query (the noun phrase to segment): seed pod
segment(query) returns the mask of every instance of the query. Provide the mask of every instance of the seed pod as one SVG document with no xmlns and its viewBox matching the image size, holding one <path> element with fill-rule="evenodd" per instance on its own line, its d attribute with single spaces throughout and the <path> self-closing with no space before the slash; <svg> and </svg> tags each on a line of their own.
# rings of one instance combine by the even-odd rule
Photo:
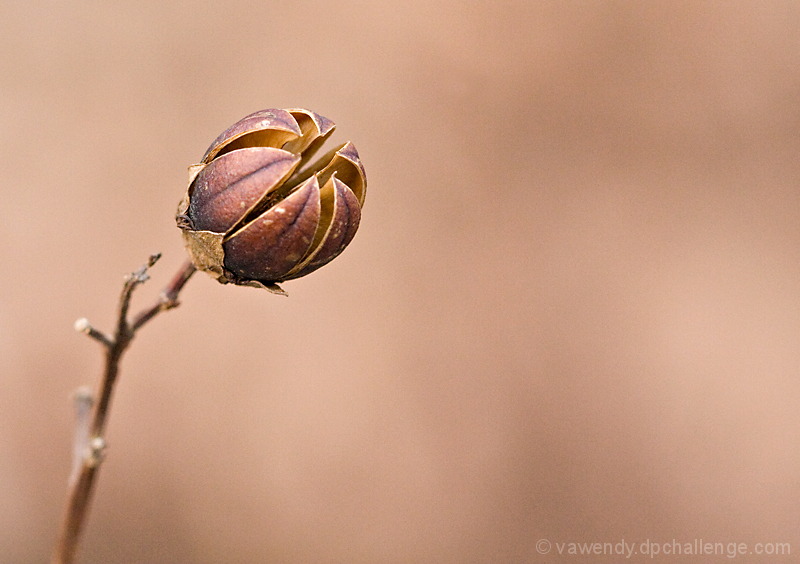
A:
<svg viewBox="0 0 800 564">
<path fill-rule="evenodd" d="M 311 163 L 312 158 L 334 130 L 333 122 L 311 111 L 299 109 L 281 110 L 271 109 L 253 113 L 231 126 L 211 144 L 200 163 L 191 167 L 188 189 L 179 207 L 176 219 L 195 267 L 209 273 L 220 282 L 261 287 L 276 293 L 285 293 L 276 283 L 307 275 L 334 259 L 350 243 L 358 227 L 366 190 L 366 175 L 355 148 L 349 141 Z"/>
</svg>

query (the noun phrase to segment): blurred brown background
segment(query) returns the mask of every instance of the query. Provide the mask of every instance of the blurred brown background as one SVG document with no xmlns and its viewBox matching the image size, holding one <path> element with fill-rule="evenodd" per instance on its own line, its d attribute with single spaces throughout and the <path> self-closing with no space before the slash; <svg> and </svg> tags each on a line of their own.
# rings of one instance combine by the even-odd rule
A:
<svg viewBox="0 0 800 564">
<path fill-rule="evenodd" d="M 182 294 L 183 305 L 144 328 L 125 359 L 108 430 L 109 449 L 82 548 L 82 563 L 472 563 L 613 562 L 620 557 L 558 555 L 556 542 L 787 542 L 795 556 L 800 550 L 800 158 L 800 6 L 795 2 L 357 2 L 31 2 L 0 6 L 0 146 L 3 154 L 0 311 L 0 563 L 46 562 L 63 509 L 72 429 L 71 392 L 80 384 L 96 385 L 101 366 L 100 347 L 71 329 L 78 316 L 109 330 L 123 276 L 158 250 L 165 255 L 135 299 L 135 310 L 151 301 L 185 257 L 172 214 L 185 188 L 186 170 L 225 127 L 252 111 L 269 107 L 309 107 L 337 122 L 337 141 L 354 140 L 367 168 L 369 187 L 361 231 L 342 257 L 309 278 L 287 283 L 288 300 L 247 288 L 224 287 L 199 274 Z M 536 550 L 540 538 L 552 543 L 548 555 Z"/>
</svg>

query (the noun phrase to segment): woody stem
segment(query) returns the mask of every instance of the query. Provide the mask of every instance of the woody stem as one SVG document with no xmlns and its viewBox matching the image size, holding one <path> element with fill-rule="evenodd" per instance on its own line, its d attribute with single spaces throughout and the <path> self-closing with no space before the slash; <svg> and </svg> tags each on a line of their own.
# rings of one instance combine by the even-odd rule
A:
<svg viewBox="0 0 800 564">
<path fill-rule="evenodd" d="M 129 322 L 128 313 L 132 292 L 149 278 L 147 271 L 160 258 L 160 254 L 150 256 L 147 264 L 127 277 L 118 303 L 116 328 L 113 335 L 108 335 L 92 327 L 84 318 L 75 323 L 76 329 L 98 341 L 105 348 L 105 365 L 99 392 L 90 419 L 79 417 L 75 449 L 77 455 L 69 482 L 67 504 L 57 544 L 51 560 L 52 564 L 70 564 L 74 562 L 80 536 L 88 511 L 96 478 L 105 448 L 104 433 L 114 386 L 118 377 L 121 358 L 139 329 L 161 312 L 179 306 L 178 295 L 196 269 L 190 261 L 184 263 L 153 305 L 143 310 Z M 82 394 L 77 398 L 79 409 L 84 409 L 92 402 Z"/>
</svg>

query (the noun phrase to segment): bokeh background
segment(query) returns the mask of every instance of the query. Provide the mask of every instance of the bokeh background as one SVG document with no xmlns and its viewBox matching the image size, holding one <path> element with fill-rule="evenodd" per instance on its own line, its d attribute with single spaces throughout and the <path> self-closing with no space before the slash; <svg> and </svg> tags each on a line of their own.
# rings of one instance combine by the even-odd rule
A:
<svg viewBox="0 0 800 564">
<path fill-rule="evenodd" d="M 484 563 L 617 562 L 620 556 L 559 556 L 556 542 L 680 542 L 790 543 L 793 556 L 740 556 L 742 561 L 792 561 L 800 550 L 800 104 L 800 5 L 796 2 L 474 1 L 338 2 L 69 2 L 33 0 L 0 5 L 0 151 L 2 156 L 0 260 L 0 563 L 46 563 L 63 510 L 73 422 L 70 393 L 81 384 L 96 386 L 102 364 L 99 346 L 71 328 L 79 316 L 110 330 L 123 277 L 159 250 L 164 256 L 135 297 L 134 310 L 150 303 L 185 257 L 172 214 L 185 189 L 186 172 L 221 130 L 252 111 L 269 107 L 309 107 L 339 124 L 334 139 L 354 141 L 367 168 L 369 189 L 360 233 L 341 258 L 308 278 L 285 284 L 289 299 L 196 276 L 182 294 L 183 305 L 144 328 L 125 358 L 108 429 L 109 447 L 81 551 L 82 563 Z"/>
</svg>

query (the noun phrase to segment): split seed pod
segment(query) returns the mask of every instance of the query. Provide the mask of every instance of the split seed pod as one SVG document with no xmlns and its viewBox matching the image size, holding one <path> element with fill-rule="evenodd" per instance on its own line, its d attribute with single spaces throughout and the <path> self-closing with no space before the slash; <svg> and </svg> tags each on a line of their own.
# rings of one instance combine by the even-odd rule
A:
<svg viewBox="0 0 800 564">
<path fill-rule="evenodd" d="M 265 288 L 276 293 L 285 293 L 276 283 L 307 275 L 337 257 L 351 241 L 358 227 L 366 192 L 366 175 L 355 147 L 349 142 L 335 148 L 313 163 L 311 159 L 334 130 L 333 122 L 309 110 L 299 109 L 282 110 L 270 109 L 251 114 L 227 129 L 209 147 L 200 164 L 191 167 L 188 189 L 178 209 L 176 220 L 182 230 L 187 249 L 195 266 L 222 282 Z"/>
</svg>

